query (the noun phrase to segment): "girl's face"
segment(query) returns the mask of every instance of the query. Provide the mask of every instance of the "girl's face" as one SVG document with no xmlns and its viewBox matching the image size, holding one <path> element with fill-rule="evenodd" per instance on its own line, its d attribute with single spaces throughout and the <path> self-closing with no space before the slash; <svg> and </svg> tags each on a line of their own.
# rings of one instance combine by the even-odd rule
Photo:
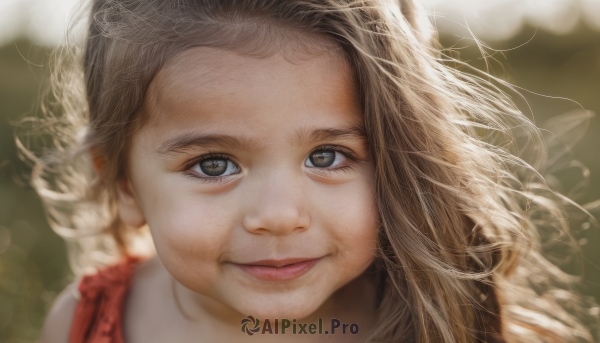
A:
<svg viewBox="0 0 600 343">
<path fill-rule="evenodd" d="M 170 62 L 158 73 L 148 90 L 144 105 L 150 121 L 133 135 L 129 159 L 129 182 L 122 182 L 119 191 L 119 208 L 121 219 L 132 226 L 149 225 L 160 260 L 171 275 L 184 286 L 246 316 L 303 318 L 314 312 L 337 290 L 361 274 L 375 260 L 378 217 L 374 199 L 373 168 L 363 131 L 363 121 L 355 85 L 348 64 L 331 54 L 316 55 L 304 60 L 288 60 L 280 53 L 264 58 L 249 57 L 230 51 L 205 47 L 189 50 Z"/>
</svg>

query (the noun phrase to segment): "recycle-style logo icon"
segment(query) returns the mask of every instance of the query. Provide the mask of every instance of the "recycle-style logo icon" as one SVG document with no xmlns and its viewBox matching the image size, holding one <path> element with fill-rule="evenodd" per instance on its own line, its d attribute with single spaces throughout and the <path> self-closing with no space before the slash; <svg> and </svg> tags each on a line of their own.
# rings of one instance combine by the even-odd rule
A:
<svg viewBox="0 0 600 343">
<path fill-rule="evenodd" d="M 259 319 L 255 319 L 253 316 L 249 315 L 248 317 L 243 319 L 241 322 L 242 326 L 241 327 L 241 331 L 246 333 L 250 336 L 254 335 L 253 334 L 258 332 L 260 328 L 259 327 L 260 322 Z M 248 325 L 250 323 L 254 324 L 254 328 L 249 328 Z"/>
</svg>

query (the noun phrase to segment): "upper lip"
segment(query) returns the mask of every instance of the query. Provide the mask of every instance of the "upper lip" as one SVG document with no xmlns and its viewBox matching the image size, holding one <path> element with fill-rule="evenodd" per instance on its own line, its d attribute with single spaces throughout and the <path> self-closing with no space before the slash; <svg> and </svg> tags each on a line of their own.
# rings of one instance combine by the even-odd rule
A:
<svg viewBox="0 0 600 343">
<path fill-rule="evenodd" d="M 300 257 L 298 258 L 275 259 L 267 259 L 261 260 L 245 263 L 240 263 L 238 264 L 249 265 L 263 266 L 280 267 L 292 264 L 311 260 L 318 259 L 311 257 Z"/>
</svg>

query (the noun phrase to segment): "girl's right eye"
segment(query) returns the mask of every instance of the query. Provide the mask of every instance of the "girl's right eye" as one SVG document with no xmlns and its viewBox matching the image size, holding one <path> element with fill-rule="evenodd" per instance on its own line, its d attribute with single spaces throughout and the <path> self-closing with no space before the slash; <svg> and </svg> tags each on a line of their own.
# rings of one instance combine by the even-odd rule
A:
<svg viewBox="0 0 600 343">
<path fill-rule="evenodd" d="M 190 169 L 196 173 L 200 174 L 201 176 L 210 178 L 214 177 L 218 177 L 227 176 L 239 173 L 240 169 L 233 161 L 224 157 L 209 157 L 199 161 L 193 165 Z"/>
</svg>

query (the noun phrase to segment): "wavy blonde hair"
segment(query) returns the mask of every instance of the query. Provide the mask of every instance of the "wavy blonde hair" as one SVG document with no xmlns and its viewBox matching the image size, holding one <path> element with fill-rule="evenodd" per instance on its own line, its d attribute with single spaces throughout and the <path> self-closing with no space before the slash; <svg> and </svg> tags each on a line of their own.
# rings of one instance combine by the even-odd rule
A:
<svg viewBox="0 0 600 343">
<path fill-rule="evenodd" d="M 550 262 L 540 246 L 546 241 L 570 236 L 562 197 L 549 189 L 540 173 L 546 161 L 544 142 L 538 128 L 520 112 L 510 98 L 491 77 L 458 71 L 447 64 L 459 62 L 443 54 L 426 13 L 411 0 L 93 0 L 85 12 L 89 19 L 86 38 L 80 43 L 68 42 L 56 50 L 50 89 L 39 115 L 18 142 L 22 152 L 34 161 L 32 182 L 44 202 L 51 225 L 68 243 L 74 272 L 111 263 L 123 255 L 152 246 L 147 230 L 138 233 L 120 222 L 116 209 L 115 184 L 124 173 L 130 135 L 148 119 L 140 109 L 149 82 L 165 63 L 181 52 L 199 45 L 241 50 L 257 55 L 265 54 L 264 48 L 297 42 L 300 49 L 318 46 L 335 46 L 351 65 L 359 89 L 366 130 L 375 165 L 376 197 L 382 223 L 378 233 L 380 280 L 379 324 L 368 339 L 372 342 L 593 342 L 597 337 L 598 310 L 573 292 L 571 285 L 578 280 Z M 529 164 L 517 148 L 526 140 Z M 35 154 L 31 147 L 38 143 L 48 148 Z"/>
</svg>

